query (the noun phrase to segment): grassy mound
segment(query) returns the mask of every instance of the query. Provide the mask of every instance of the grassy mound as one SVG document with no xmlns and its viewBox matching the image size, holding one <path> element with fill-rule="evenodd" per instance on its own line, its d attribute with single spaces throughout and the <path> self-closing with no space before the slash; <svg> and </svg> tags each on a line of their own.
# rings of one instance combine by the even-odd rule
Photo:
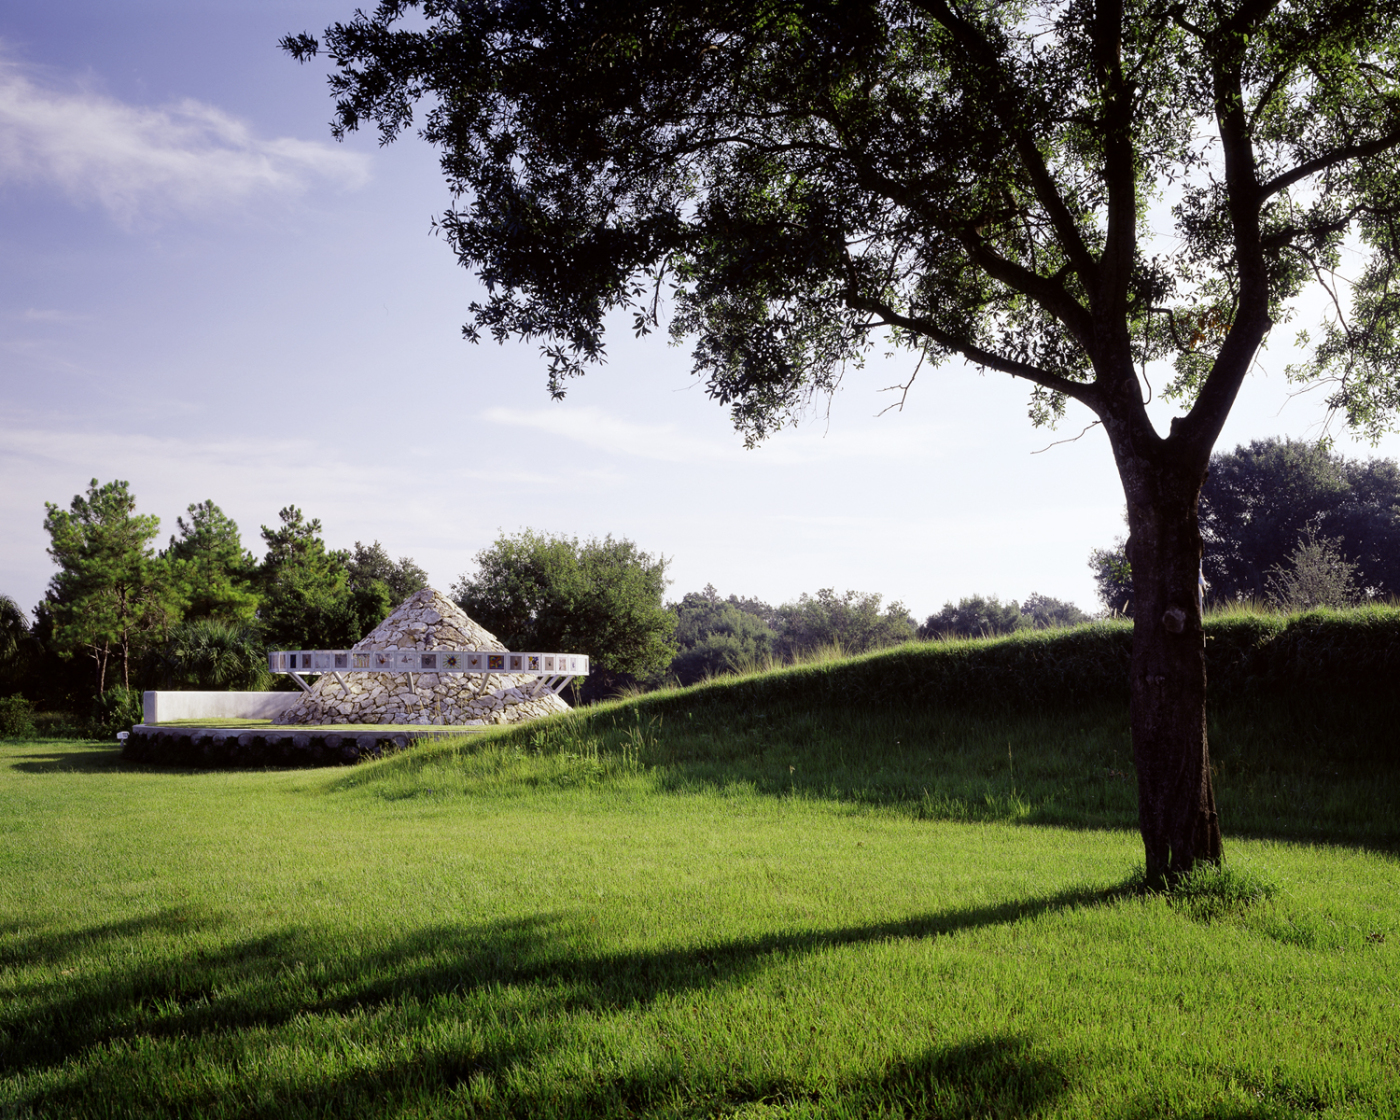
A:
<svg viewBox="0 0 1400 1120">
<path fill-rule="evenodd" d="M 346 778 L 352 784 L 371 783 L 388 798 L 533 791 L 625 779 L 651 791 L 751 789 L 764 795 L 824 799 L 851 811 L 880 811 L 923 820 L 1000 821 L 1128 829 L 1136 826 L 1136 787 L 1124 685 L 1130 630 L 1122 623 L 980 641 L 923 643 L 859 657 L 752 674 L 602 705 L 462 743 L 430 744 Z M 1208 632 L 1214 678 L 1208 731 L 1223 826 L 1233 835 L 1354 843 L 1400 852 L 1400 736 L 1400 693 L 1386 678 L 1400 644 L 1400 611 L 1389 609 L 1284 618 L 1239 614 L 1212 621 Z M 1337 652 L 1352 638 L 1353 655 Z"/>
<path fill-rule="evenodd" d="M 916 642 L 874 654 L 722 679 L 724 704 L 789 699 L 800 703 L 820 702 L 869 707 L 927 705 L 1043 711 L 1078 707 L 1105 700 L 1127 701 L 1132 622 L 1117 620 L 1058 630 L 1023 631 L 1001 638 Z M 1400 607 L 1380 606 L 1341 611 L 1319 610 L 1289 616 L 1245 607 L 1213 614 L 1206 619 L 1207 664 L 1212 702 L 1222 704 L 1286 697 L 1379 697 L 1393 692 L 1400 675 Z"/>
</svg>

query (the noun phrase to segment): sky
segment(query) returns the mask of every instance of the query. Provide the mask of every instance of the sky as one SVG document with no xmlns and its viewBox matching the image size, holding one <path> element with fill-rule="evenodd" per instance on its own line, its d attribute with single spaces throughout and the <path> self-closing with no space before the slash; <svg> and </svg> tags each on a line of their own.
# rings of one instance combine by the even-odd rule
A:
<svg viewBox="0 0 1400 1120">
<path fill-rule="evenodd" d="M 350 0 L 45 0 L 0 0 L 0 589 L 26 607 L 40 600 L 54 567 L 46 552 L 45 502 L 65 508 L 91 481 L 128 480 L 140 511 L 161 517 L 163 546 L 190 504 L 211 499 L 240 525 L 245 546 L 261 557 L 260 530 L 290 504 L 322 522 L 329 547 L 380 541 L 392 557 L 412 556 L 445 592 L 503 532 L 625 537 L 668 562 L 670 599 L 705 586 L 778 604 L 824 588 L 880 593 L 920 618 L 972 593 L 1021 600 L 1034 591 L 1097 610 L 1087 555 L 1123 534 L 1123 501 L 1106 438 L 1078 405 L 1055 432 L 1031 426 L 1024 384 L 958 364 L 921 370 L 900 410 L 887 387 L 909 380 L 913 361 L 878 351 L 819 412 L 750 451 L 690 372 L 689 352 L 657 336 L 635 341 L 624 322 L 610 336 L 607 360 L 553 403 L 533 344 L 467 344 L 459 333 L 480 286 L 431 229 L 450 201 L 433 150 L 413 136 L 382 148 L 372 132 L 332 141 L 325 65 L 300 65 L 277 49 L 279 37 L 350 17 Z M 1276 329 L 1216 446 L 1221 450 L 1268 436 L 1318 437 L 1327 418 L 1320 391 L 1297 395 L 1282 372 L 1298 355 Z M 1351 457 L 1400 457 L 1400 437 L 1358 444 L 1334 424 L 1338 449 Z M 1151 407 L 1162 431 L 1174 410 L 1160 400 Z"/>
</svg>

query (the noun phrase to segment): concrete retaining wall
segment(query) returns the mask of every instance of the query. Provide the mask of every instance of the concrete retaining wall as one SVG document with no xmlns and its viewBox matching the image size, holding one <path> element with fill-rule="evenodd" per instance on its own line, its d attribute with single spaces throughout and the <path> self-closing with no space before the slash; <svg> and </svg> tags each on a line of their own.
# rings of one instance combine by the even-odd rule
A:
<svg viewBox="0 0 1400 1120">
<path fill-rule="evenodd" d="M 297 700 L 297 694 L 284 691 L 215 692 L 209 691 L 148 691 L 143 694 L 143 723 L 158 724 L 177 720 L 230 718 L 273 719 Z"/>
</svg>

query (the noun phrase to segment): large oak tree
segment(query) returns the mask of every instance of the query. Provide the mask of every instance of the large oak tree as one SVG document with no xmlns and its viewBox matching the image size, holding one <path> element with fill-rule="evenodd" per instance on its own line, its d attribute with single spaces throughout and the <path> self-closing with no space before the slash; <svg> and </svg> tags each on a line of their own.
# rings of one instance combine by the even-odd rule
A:
<svg viewBox="0 0 1400 1120">
<path fill-rule="evenodd" d="M 1314 373 L 1335 379 L 1332 405 L 1374 431 L 1397 401 L 1397 315 L 1400 0 L 1071 0 L 1055 3 L 960 0 L 387 0 L 326 32 L 338 136 L 372 122 L 387 141 L 418 121 L 458 201 L 440 223 L 462 263 L 479 274 L 489 295 L 472 309 L 466 335 L 540 341 L 553 393 L 602 353 L 605 316 L 625 308 L 642 332 L 658 324 L 669 297 L 671 332 L 694 339 L 694 368 L 751 442 L 794 417 L 885 332 L 931 364 L 960 358 L 1028 382 L 1034 419 L 1051 420 L 1075 399 L 1103 422 L 1127 499 L 1136 611 L 1131 683 L 1133 736 L 1148 879 L 1169 881 L 1221 852 L 1205 733 L 1205 670 L 1197 585 L 1201 548 L 1196 503 L 1214 443 L 1261 344 L 1306 283 L 1328 281 L 1348 238 L 1365 256 L 1317 339 Z M 1143 370 L 1170 362 L 1181 414 L 1159 433 L 1144 406 Z M 305 33 L 283 41 L 302 60 L 323 45 Z"/>
</svg>

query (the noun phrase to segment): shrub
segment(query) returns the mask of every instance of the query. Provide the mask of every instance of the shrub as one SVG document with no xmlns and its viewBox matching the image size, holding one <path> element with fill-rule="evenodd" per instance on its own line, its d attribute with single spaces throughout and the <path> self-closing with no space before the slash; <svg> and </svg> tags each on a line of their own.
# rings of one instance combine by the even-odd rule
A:
<svg viewBox="0 0 1400 1120">
<path fill-rule="evenodd" d="M 174 629 L 162 653 L 170 683 L 179 688 L 214 690 L 257 690 L 267 688 L 270 680 L 264 646 L 256 627 L 249 624 L 205 618 L 185 622 Z"/>
<path fill-rule="evenodd" d="M 29 738 L 35 734 L 32 705 L 23 696 L 15 695 L 8 698 L 0 699 L 0 738 Z"/>
<path fill-rule="evenodd" d="M 127 731 L 143 721 L 142 692 L 121 686 L 115 686 L 105 691 L 95 704 L 94 719 L 95 731 L 103 737 L 114 737 L 118 732 Z"/>
<path fill-rule="evenodd" d="M 1274 564 L 1267 572 L 1268 598 L 1271 603 L 1284 609 L 1307 610 L 1323 607 L 1342 608 L 1352 605 L 1361 597 L 1356 577 L 1357 565 L 1346 560 L 1341 552 L 1339 539 L 1322 537 L 1310 526 L 1300 535 L 1297 545 L 1285 563 Z"/>
</svg>

